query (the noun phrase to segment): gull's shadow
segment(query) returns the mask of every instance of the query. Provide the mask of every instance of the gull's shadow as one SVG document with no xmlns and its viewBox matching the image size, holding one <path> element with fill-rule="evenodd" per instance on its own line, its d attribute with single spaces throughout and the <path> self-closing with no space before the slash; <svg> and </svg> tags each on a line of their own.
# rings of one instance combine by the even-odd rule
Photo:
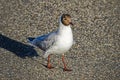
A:
<svg viewBox="0 0 120 80">
<path fill-rule="evenodd" d="M 36 51 L 35 51 L 33 47 L 22 43 L 15 40 L 9 38 L 1 34 L 0 35 L 0 48 L 3 48 L 9 51 L 22 58 L 29 57 L 39 56 L 38 55 Z"/>
</svg>

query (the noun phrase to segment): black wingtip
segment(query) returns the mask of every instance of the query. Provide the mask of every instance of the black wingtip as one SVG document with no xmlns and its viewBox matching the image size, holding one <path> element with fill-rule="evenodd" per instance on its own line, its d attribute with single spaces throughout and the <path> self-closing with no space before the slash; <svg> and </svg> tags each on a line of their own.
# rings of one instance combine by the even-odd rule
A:
<svg viewBox="0 0 120 80">
<path fill-rule="evenodd" d="M 31 37 L 26 38 L 30 41 L 32 41 L 36 38 Z"/>
</svg>

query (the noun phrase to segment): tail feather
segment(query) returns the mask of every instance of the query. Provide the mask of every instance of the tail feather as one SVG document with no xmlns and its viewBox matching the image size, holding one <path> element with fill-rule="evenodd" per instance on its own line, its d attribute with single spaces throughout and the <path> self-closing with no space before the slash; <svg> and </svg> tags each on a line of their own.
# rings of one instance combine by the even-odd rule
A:
<svg viewBox="0 0 120 80">
<path fill-rule="evenodd" d="M 30 37 L 27 38 L 30 42 L 34 40 L 36 38 Z"/>
<path fill-rule="evenodd" d="M 28 37 L 27 39 L 31 46 L 35 47 L 34 43 L 33 45 L 33 40 L 36 39 L 32 37 Z"/>
</svg>

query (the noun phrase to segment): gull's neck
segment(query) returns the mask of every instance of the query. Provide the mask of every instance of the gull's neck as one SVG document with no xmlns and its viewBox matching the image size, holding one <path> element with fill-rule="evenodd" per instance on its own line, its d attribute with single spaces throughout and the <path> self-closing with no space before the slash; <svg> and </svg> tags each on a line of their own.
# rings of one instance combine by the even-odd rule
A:
<svg viewBox="0 0 120 80">
<path fill-rule="evenodd" d="M 63 22 L 59 22 L 59 27 L 57 31 L 58 34 L 62 35 L 66 33 L 66 32 L 69 33 L 70 32 L 71 34 L 71 29 L 70 25 L 66 26 L 61 23 Z"/>
<path fill-rule="evenodd" d="M 58 31 L 59 33 L 64 30 L 71 27 L 69 26 L 71 25 L 66 26 L 61 23 L 63 22 L 59 22 L 59 26 Z"/>
<path fill-rule="evenodd" d="M 66 26 L 61 22 L 61 16 L 59 19 L 59 27 L 57 31 L 57 32 L 61 34 L 64 30 L 68 29 L 72 29 L 70 27 L 70 25 Z"/>
</svg>

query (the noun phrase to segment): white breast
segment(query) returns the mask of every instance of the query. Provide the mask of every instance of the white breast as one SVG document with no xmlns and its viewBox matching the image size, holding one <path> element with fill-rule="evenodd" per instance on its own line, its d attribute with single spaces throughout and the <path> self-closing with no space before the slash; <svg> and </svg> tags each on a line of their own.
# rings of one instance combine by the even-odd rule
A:
<svg viewBox="0 0 120 80">
<path fill-rule="evenodd" d="M 61 24 L 60 25 L 60 26 L 56 34 L 56 40 L 53 46 L 50 47 L 52 48 L 50 48 L 45 52 L 44 56 L 45 57 L 43 58 L 48 57 L 49 54 L 63 54 L 70 49 L 73 43 L 73 36 L 72 31 L 70 26 L 65 26 Z"/>
<path fill-rule="evenodd" d="M 57 44 L 57 48 L 59 52 L 64 52 L 68 51 L 71 47 L 73 43 L 73 36 L 72 31 L 70 27 L 70 26 L 66 27 L 62 27 L 64 28 L 62 29 L 61 30 L 58 35 L 59 35 L 57 39 L 56 46 Z"/>
</svg>

